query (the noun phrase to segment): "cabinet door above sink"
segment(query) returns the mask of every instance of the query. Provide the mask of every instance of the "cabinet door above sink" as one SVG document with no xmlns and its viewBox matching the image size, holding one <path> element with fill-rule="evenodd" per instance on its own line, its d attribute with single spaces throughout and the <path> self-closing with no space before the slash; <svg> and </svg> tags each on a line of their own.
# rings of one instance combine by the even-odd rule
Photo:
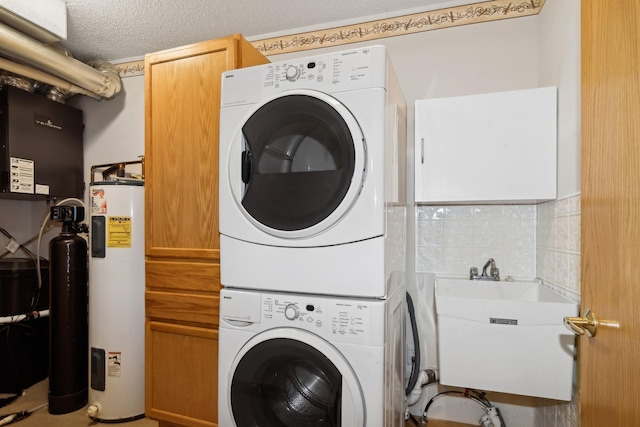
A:
<svg viewBox="0 0 640 427">
<path fill-rule="evenodd" d="M 534 203 L 556 199 L 557 149 L 557 92 L 555 87 L 531 89 L 464 96 L 418 100 L 415 105 L 415 199 L 417 203 L 443 203 L 504 202 Z"/>
</svg>

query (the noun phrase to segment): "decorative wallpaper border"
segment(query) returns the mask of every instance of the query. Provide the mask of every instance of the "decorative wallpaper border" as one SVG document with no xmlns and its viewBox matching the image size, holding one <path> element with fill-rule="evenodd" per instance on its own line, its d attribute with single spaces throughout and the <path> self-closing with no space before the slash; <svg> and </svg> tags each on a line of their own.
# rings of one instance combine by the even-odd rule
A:
<svg viewBox="0 0 640 427">
<path fill-rule="evenodd" d="M 323 47 L 335 46 L 396 36 L 416 33 L 471 24 L 535 15 L 539 13 L 546 0 L 492 0 L 473 4 L 429 11 L 322 30 L 252 41 L 252 45 L 266 56 L 270 55 L 310 50 Z M 122 77 L 144 74 L 144 61 L 134 61 L 115 65 Z"/>
<path fill-rule="evenodd" d="M 340 27 L 325 30 L 295 34 L 286 36 L 253 41 L 252 45 L 265 55 L 270 55 L 308 50 L 322 47 L 335 46 L 427 31 L 476 23 L 486 22 L 538 14 L 544 4 L 545 0 L 523 0 L 519 1 L 499 0 L 494 0 L 475 4 L 431 11 Z"/>
<path fill-rule="evenodd" d="M 143 59 L 138 61 L 132 61 L 115 64 L 114 65 L 118 71 L 121 78 L 135 76 L 144 74 L 144 63 Z"/>
</svg>

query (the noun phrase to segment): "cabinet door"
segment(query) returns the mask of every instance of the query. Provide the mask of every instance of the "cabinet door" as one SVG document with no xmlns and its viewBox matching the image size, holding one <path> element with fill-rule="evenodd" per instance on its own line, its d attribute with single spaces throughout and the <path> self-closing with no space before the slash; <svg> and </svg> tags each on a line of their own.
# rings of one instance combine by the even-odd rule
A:
<svg viewBox="0 0 640 427">
<path fill-rule="evenodd" d="M 219 290 L 220 286 L 218 212 L 218 157 L 220 82 L 222 72 L 240 67 L 267 63 L 267 59 L 238 34 L 222 39 L 208 41 L 146 55 L 145 60 L 145 224 L 146 283 L 145 304 L 146 320 L 145 393 L 146 416 L 160 421 L 160 426 L 212 427 L 217 425 L 217 371 Z"/>
<path fill-rule="evenodd" d="M 219 259 L 218 208 L 218 139 L 221 72 L 234 67 L 235 39 L 231 38 L 217 41 L 206 42 L 149 55 L 145 59 L 146 103 L 145 126 L 146 144 L 145 148 L 146 162 L 146 256 Z"/>
<path fill-rule="evenodd" d="M 479 202 L 537 202 L 556 199 L 556 87 L 523 90 L 446 98 L 418 100 L 415 106 L 415 198 L 416 202 L 435 203 Z"/>
<path fill-rule="evenodd" d="M 218 330 L 150 321 L 146 325 L 146 405 L 145 412 L 148 417 L 184 426 L 203 427 L 217 427 L 218 408 L 217 385 L 218 375 L 217 371 L 218 357 Z"/>
</svg>

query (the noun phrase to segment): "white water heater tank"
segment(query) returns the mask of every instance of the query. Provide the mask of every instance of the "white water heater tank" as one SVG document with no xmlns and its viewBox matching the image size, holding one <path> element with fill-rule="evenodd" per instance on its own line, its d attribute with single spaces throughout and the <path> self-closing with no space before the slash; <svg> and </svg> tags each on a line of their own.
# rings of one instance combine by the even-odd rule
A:
<svg viewBox="0 0 640 427">
<path fill-rule="evenodd" d="M 145 284 L 144 263 L 144 188 L 142 180 L 129 179 L 125 180 L 117 179 L 112 181 L 96 182 L 90 185 L 90 213 L 91 217 L 89 279 L 89 323 L 90 379 L 88 415 L 95 421 L 115 422 L 131 420 L 144 417 L 144 322 L 145 318 L 144 295 Z"/>
</svg>

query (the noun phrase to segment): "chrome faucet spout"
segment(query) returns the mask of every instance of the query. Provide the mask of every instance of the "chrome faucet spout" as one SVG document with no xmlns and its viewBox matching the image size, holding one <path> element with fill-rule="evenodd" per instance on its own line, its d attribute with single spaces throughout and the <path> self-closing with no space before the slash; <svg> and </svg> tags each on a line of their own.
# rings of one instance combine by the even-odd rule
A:
<svg viewBox="0 0 640 427">
<path fill-rule="evenodd" d="M 481 276 L 487 276 L 487 267 L 488 269 L 491 265 L 491 268 L 495 268 L 495 262 L 493 258 L 489 258 L 488 260 L 483 267 Z"/>
<path fill-rule="evenodd" d="M 495 260 L 493 258 L 489 258 L 489 259 L 483 267 L 481 275 L 478 275 L 478 267 L 470 267 L 469 278 L 471 280 L 487 280 L 500 281 L 499 270 L 496 266 Z M 487 274 L 487 270 L 489 267 L 489 274 Z"/>
<path fill-rule="evenodd" d="M 500 280 L 499 271 L 493 258 L 489 258 L 485 264 L 482 271 L 481 277 L 487 280 L 491 280 L 498 281 Z M 489 274 L 487 274 L 487 268 L 489 268 Z"/>
</svg>

